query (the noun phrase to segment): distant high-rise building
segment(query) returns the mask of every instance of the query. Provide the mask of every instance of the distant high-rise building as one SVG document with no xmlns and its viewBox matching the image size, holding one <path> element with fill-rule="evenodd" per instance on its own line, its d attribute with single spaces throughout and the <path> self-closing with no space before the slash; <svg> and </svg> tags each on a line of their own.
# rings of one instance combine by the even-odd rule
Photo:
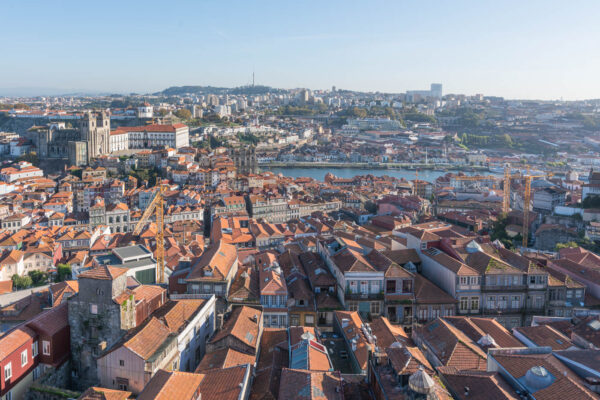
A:
<svg viewBox="0 0 600 400">
<path fill-rule="evenodd" d="M 430 87 L 431 98 L 432 97 L 433 97 L 441 99 L 442 97 L 442 84 L 438 83 L 432 83 Z"/>
</svg>

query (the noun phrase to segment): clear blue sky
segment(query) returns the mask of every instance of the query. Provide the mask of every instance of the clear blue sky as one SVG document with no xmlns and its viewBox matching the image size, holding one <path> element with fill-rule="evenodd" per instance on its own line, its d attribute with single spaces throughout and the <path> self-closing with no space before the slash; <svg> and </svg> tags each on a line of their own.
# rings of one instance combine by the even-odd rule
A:
<svg viewBox="0 0 600 400">
<path fill-rule="evenodd" d="M 370 91 L 402 92 L 406 90 L 427 88 L 431 82 L 443 82 L 445 93 L 481 93 L 512 98 L 571 99 L 600 98 L 600 1 L 552 1 L 522 0 L 518 1 L 450 0 L 428 1 L 286 1 L 225 0 L 221 1 L 51 1 L 7 0 L 1 6 L 0 88 L 48 88 L 145 93 L 176 85 L 236 86 L 250 83 L 253 69 L 258 83 L 277 87 L 342 88 Z"/>
</svg>

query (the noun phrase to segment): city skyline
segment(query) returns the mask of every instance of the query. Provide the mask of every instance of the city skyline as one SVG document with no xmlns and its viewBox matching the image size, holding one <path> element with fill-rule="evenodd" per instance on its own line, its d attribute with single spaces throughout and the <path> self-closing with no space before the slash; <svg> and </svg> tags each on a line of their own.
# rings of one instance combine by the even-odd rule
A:
<svg viewBox="0 0 600 400">
<path fill-rule="evenodd" d="M 600 31 L 593 18 L 600 10 L 600 3 L 582 1 L 577 8 L 558 2 L 496 3 L 488 2 L 469 2 L 437 3 L 428 8 L 413 4 L 381 2 L 373 3 L 367 8 L 348 2 L 285 4 L 270 2 L 251 4 L 236 2 L 226 9 L 216 3 L 177 2 L 173 7 L 165 8 L 152 1 L 141 4 L 105 2 L 103 8 L 67 0 L 57 4 L 8 2 L 5 6 L 5 34 L 9 37 L 0 60 L 0 95 L 70 93 L 74 92 L 127 93 L 151 93 L 173 86 L 189 85 L 235 87 L 251 83 L 254 71 L 257 84 L 286 89 L 304 87 L 314 89 L 340 88 L 359 91 L 396 93 L 427 88 L 432 81 L 444 83 L 444 93 L 471 94 L 481 93 L 515 99 L 576 100 L 600 98 L 600 83 L 594 76 L 600 67 L 600 55 L 592 51 Z"/>
</svg>

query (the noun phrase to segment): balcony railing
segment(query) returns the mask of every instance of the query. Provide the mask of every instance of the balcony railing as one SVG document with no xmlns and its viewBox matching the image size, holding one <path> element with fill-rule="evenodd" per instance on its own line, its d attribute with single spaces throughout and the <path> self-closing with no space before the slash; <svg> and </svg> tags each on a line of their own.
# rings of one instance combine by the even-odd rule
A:
<svg viewBox="0 0 600 400">
<path fill-rule="evenodd" d="M 483 312 L 487 314 L 497 314 L 499 315 L 503 314 L 520 313 L 525 311 L 525 307 L 507 307 L 503 308 L 484 308 Z"/>
<path fill-rule="evenodd" d="M 346 293 L 345 295 L 345 299 L 348 300 L 383 300 L 384 296 L 383 293 Z"/>
<path fill-rule="evenodd" d="M 483 291 L 522 291 L 527 289 L 527 285 L 485 285 L 481 287 Z"/>
</svg>

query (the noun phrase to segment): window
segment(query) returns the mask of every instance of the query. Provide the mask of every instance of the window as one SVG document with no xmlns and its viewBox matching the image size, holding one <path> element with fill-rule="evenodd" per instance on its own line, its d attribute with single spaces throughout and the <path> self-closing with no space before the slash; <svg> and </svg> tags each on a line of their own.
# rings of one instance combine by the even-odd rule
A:
<svg viewBox="0 0 600 400">
<path fill-rule="evenodd" d="M 4 370 L 4 372 L 5 380 L 9 380 L 12 376 L 12 365 L 10 361 L 9 363 L 5 365 Z"/>
<path fill-rule="evenodd" d="M 479 310 L 479 297 L 471 297 L 470 302 L 471 307 L 471 311 L 478 310 Z"/>
<path fill-rule="evenodd" d="M 28 361 L 28 359 L 27 350 L 24 350 L 21 354 L 21 365 L 22 367 L 26 365 Z"/>
<path fill-rule="evenodd" d="M 487 277 L 488 285 L 492 286 L 496 285 L 496 276 L 489 276 Z"/>
<path fill-rule="evenodd" d="M 380 292 L 380 285 L 378 281 L 372 281 L 371 284 L 371 293 L 376 294 Z"/>
<path fill-rule="evenodd" d="M 6 393 L 6 395 L 5 399 L 7 400 L 11 400 L 13 399 L 12 396 L 12 392 L 10 391 Z"/>
<path fill-rule="evenodd" d="M 428 243 L 426 242 L 421 242 L 420 247 L 422 250 L 426 250 L 427 248 Z"/>
<path fill-rule="evenodd" d="M 412 285 L 413 284 L 412 280 L 403 280 L 402 283 L 402 289 L 403 293 L 411 293 L 413 292 Z"/>
<path fill-rule="evenodd" d="M 519 276 L 513 276 L 513 282 L 512 284 L 516 286 L 517 285 L 519 285 Z"/>
<path fill-rule="evenodd" d="M 122 368 L 124 365 L 124 360 L 119 360 L 119 364 Z"/>
<path fill-rule="evenodd" d="M 96 315 L 98 312 L 98 308 L 96 304 L 90 304 L 90 313 Z"/>
<path fill-rule="evenodd" d="M 498 308 L 502 309 L 506 309 L 508 306 L 508 296 L 499 296 L 498 299 Z"/>
<path fill-rule="evenodd" d="M 584 297 L 583 296 L 583 290 L 576 290 L 576 295 L 574 295 L 578 298 Z"/>
<path fill-rule="evenodd" d="M 573 297 L 573 291 L 571 290 L 569 290 L 565 293 L 567 293 L 566 296 L 569 299 Z"/>
<path fill-rule="evenodd" d="M 479 277 L 471 277 L 470 279 L 470 283 L 471 285 L 475 285 L 479 284 Z"/>
<path fill-rule="evenodd" d="M 496 304 L 495 303 L 496 297 L 494 296 L 488 296 L 487 303 L 487 308 L 491 310 L 495 309 L 496 308 Z"/>
<path fill-rule="evenodd" d="M 386 283 L 386 293 L 395 293 L 396 291 L 396 281 L 394 280 L 387 280 Z"/>
<path fill-rule="evenodd" d="M 305 321 L 306 325 L 314 325 L 314 316 L 312 315 L 305 315 Z"/>
<path fill-rule="evenodd" d="M 468 283 L 468 279 L 470 278 L 466 277 L 460 277 L 460 284 L 463 285 L 467 285 Z"/>
<path fill-rule="evenodd" d="M 440 309 L 438 308 L 433 308 L 432 311 L 432 319 L 435 319 L 439 317 L 440 315 Z"/>
<path fill-rule="evenodd" d="M 370 310 L 371 314 L 379 314 L 380 312 L 380 306 L 379 302 L 371 302 L 370 305 Z"/>
<path fill-rule="evenodd" d="M 298 326 L 299 324 L 299 315 L 297 314 L 290 314 L 290 325 L 293 326 Z"/>
<path fill-rule="evenodd" d="M 460 309 L 464 311 L 468 310 L 468 297 L 461 297 L 460 300 Z"/>
<path fill-rule="evenodd" d="M 43 341 L 42 344 L 42 351 L 43 355 L 50 355 L 50 342 L 48 341 Z"/>
<path fill-rule="evenodd" d="M 512 297 L 511 308 L 516 309 L 518 309 L 520 306 L 520 296 L 514 296 Z"/>
<path fill-rule="evenodd" d="M 368 294 L 368 281 L 361 281 L 360 284 L 360 289 L 362 294 Z"/>
<path fill-rule="evenodd" d="M 32 357 L 36 357 L 38 354 L 38 343 L 36 340 L 32 345 Z"/>
</svg>

